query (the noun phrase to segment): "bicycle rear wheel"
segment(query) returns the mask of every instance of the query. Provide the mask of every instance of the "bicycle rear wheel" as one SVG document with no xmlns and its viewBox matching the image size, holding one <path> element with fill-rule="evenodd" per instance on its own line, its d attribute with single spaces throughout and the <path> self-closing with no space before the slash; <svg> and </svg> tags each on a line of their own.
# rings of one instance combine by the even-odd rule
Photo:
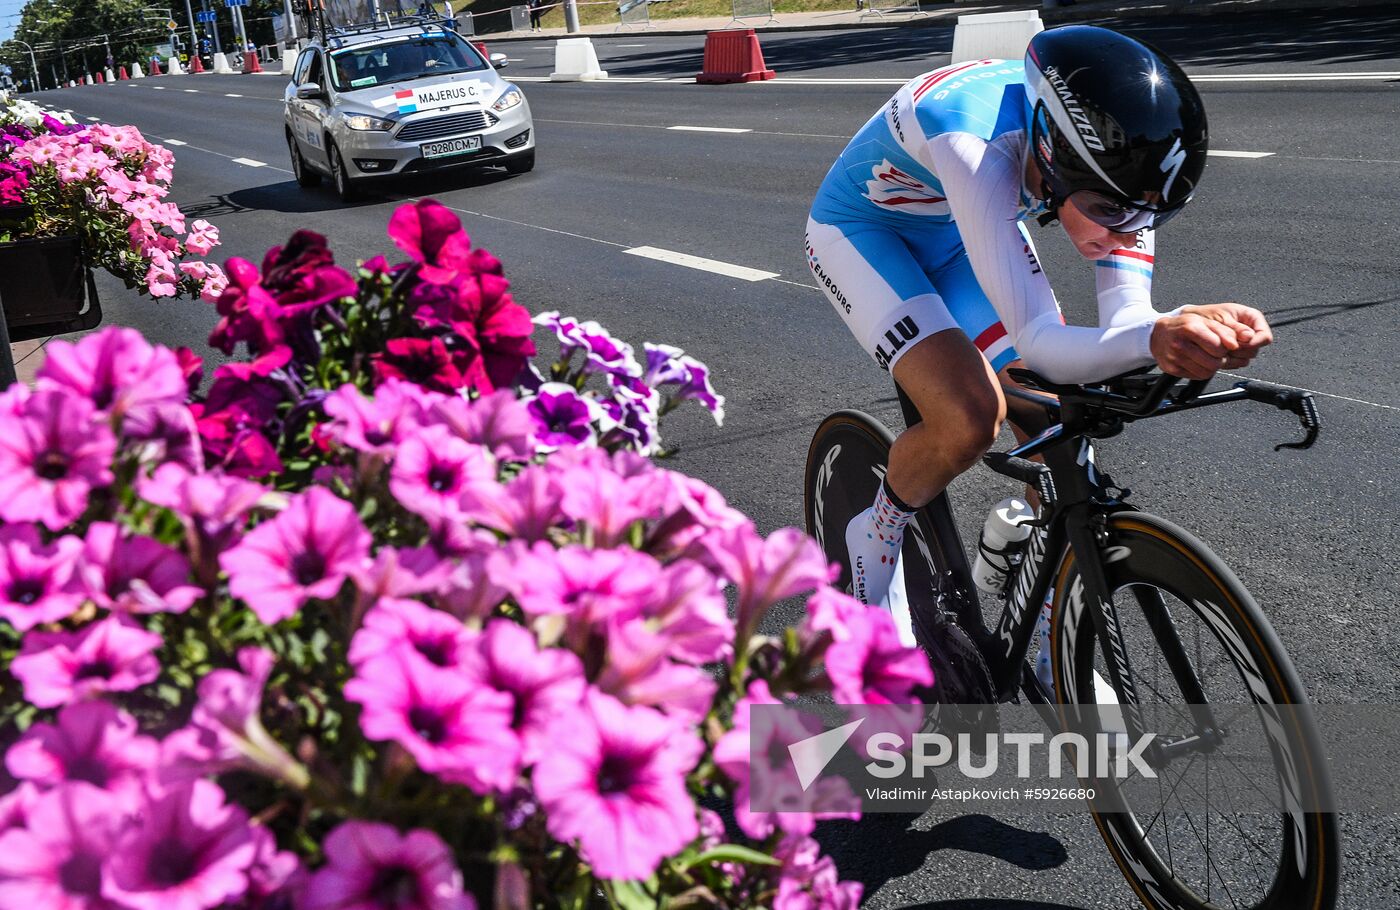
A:
<svg viewBox="0 0 1400 910">
<path fill-rule="evenodd" d="M 1306 709 L 1307 697 L 1282 645 L 1256 603 L 1229 569 L 1198 540 L 1166 521 L 1144 513 L 1122 512 L 1110 516 L 1103 565 L 1123 637 L 1123 653 L 1146 725 L 1170 745 L 1170 757 L 1154 763 L 1157 781 L 1124 781 L 1101 790 L 1091 809 L 1111 854 L 1144 904 L 1152 909 L 1245 908 L 1256 910 L 1322 910 L 1336 906 L 1340 863 L 1338 817 L 1304 808 L 1331 807 L 1331 790 L 1319 737 Z M 1057 700 L 1066 706 L 1095 704 L 1094 672 L 1109 680 L 1106 651 L 1099 643 L 1075 555 L 1070 550 L 1059 568 L 1052 639 Z"/>
<path fill-rule="evenodd" d="M 879 421 L 861 411 L 847 410 L 831 414 L 817 429 L 808 452 L 804 484 L 804 508 L 808 533 L 816 539 L 830 562 L 836 563 L 842 571 L 835 586 L 850 594 L 851 576 L 844 532 L 851 519 L 873 503 L 886 471 L 893 435 Z M 909 631 L 928 657 L 935 673 L 934 698 L 939 704 L 992 704 L 997 699 L 985 658 L 971 636 L 943 612 L 942 592 L 950 573 L 950 561 L 944 557 L 929 511 L 932 506 L 919 511 L 906 533 L 901 553 L 904 589 L 907 595 Z M 946 499 L 934 503 L 946 510 Z"/>
</svg>

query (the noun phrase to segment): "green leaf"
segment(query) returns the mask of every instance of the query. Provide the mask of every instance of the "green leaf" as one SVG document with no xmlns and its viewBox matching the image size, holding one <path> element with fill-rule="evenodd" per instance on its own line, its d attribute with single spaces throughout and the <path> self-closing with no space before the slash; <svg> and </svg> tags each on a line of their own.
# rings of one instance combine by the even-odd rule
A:
<svg viewBox="0 0 1400 910">
<path fill-rule="evenodd" d="M 736 862 L 757 865 L 776 866 L 782 864 L 779 860 L 763 852 L 739 844 L 721 844 L 702 853 L 684 865 L 687 870 L 696 866 L 716 862 Z"/>
<path fill-rule="evenodd" d="M 655 910 L 658 905 L 655 897 L 649 894 L 640 882 L 616 880 L 604 883 L 603 887 L 612 904 L 621 910 Z"/>
</svg>

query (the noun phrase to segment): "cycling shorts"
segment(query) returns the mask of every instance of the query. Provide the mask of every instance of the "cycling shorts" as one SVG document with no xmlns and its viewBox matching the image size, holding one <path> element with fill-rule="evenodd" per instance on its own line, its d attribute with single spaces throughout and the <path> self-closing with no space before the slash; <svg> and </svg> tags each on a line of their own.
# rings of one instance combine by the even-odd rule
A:
<svg viewBox="0 0 1400 910">
<path fill-rule="evenodd" d="M 818 208 L 807 221 L 806 248 L 808 265 L 818 284 L 860 344 L 887 371 L 922 339 L 956 327 L 965 333 L 997 372 L 1018 357 L 1004 327 L 977 280 L 955 223 L 937 223 L 915 229 L 903 229 L 871 219 L 832 218 L 830 224 L 816 219 L 824 214 Z"/>
</svg>

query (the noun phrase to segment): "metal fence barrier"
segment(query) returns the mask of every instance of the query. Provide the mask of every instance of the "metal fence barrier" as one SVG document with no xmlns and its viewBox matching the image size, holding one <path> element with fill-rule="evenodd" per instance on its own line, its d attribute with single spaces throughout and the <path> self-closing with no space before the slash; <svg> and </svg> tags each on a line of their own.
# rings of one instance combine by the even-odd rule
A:
<svg viewBox="0 0 1400 910">
<path fill-rule="evenodd" d="M 650 0 L 619 0 L 618 9 L 620 23 L 617 30 L 621 31 L 630 28 L 649 28 L 653 27 L 650 21 L 649 12 Z"/>
<path fill-rule="evenodd" d="M 733 16 L 731 22 L 739 22 L 745 19 L 764 18 L 765 22 L 758 24 L 763 25 L 777 21 L 774 12 L 772 0 L 733 0 Z"/>
<path fill-rule="evenodd" d="M 876 16 L 882 18 L 893 15 L 904 15 L 914 18 L 924 15 L 929 15 L 923 9 L 925 0 L 857 0 L 857 9 L 864 9 L 860 17 Z M 930 0 L 929 5 L 937 5 L 934 0 Z"/>
</svg>

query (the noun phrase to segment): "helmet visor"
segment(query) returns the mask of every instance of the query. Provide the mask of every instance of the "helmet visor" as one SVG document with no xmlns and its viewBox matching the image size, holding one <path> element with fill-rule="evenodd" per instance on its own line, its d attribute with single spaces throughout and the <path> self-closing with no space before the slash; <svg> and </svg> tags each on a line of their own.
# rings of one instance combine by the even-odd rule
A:
<svg viewBox="0 0 1400 910">
<path fill-rule="evenodd" d="M 1094 223 L 1117 233 L 1132 233 L 1145 229 L 1155 229 L 1179 213 L 1185 202 L 1164 210 L 1123 201 L 1094 190 L 1079 190 L 1070 194 L 1068 199 L 1080 213 Z"/>
</svg>

